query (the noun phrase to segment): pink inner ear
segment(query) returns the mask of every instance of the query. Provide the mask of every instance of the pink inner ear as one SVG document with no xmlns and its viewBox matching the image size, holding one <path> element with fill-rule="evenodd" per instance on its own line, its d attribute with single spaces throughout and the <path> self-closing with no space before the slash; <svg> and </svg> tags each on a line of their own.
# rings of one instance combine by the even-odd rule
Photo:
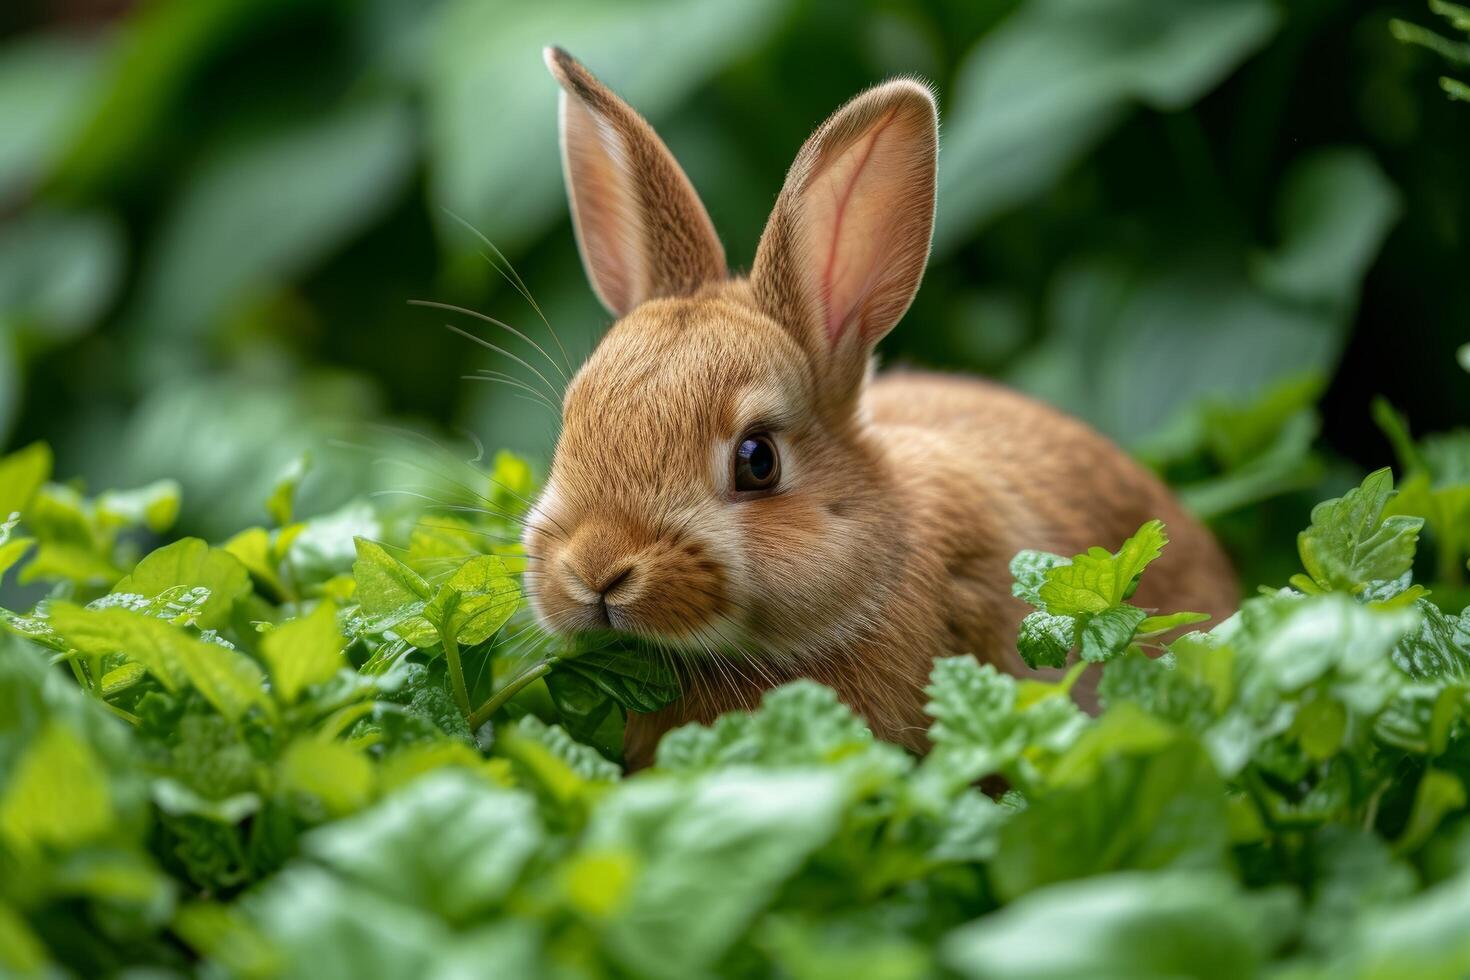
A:
<svg viewBox="0 0 1470 980">
<path fill-rule="evenodd" d="M 882 272 L 884 255 L 895 215 L 889 213 L 901 198 L 901 188 L 890 186 L 895 175 L 885 159 L 886 137 L 898 113 L 894 109 L 836 158 L 814 179 L 807 192 L 807 240 L 818 246 L 817 254 L 824 256 L 818 275 L 818 292 L 824 308 L 824 325 L 829 343 L 835 346 L 860 315 L 864 300 Z"/>
</svg>

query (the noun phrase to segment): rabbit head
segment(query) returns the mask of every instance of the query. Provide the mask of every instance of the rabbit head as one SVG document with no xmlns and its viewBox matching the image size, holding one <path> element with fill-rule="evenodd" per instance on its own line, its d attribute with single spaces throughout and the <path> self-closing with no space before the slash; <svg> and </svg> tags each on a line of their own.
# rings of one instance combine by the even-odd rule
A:
<svg viewBox="0 0 1470 980">
<path fill-rule="evenodd" d="M 735 648 L 793 657 L 840 645 L 884 609 L 905 549 L 904 514 L 859 408 L 873 347 L 901 318 L 917 290 L 927 257 L 934 210 L 937 119 L 930 90 L 913 80 L 893 80 L 858 95 L 818 128 L 798 153 L 759 243 L 749 277 L 730 276 L 719 239 L 691 183 L 647 122 L 561 49 L 547 49 L 547 63 L 559 84 L 562 157 L 577 240 L 591 285 L 616 321 L 567 388 L 560 435 L 545 489 L 527 522 L 528 590 L 542 623 L 561 633 L 614 627 L 689 653 Z"/>
</svg>

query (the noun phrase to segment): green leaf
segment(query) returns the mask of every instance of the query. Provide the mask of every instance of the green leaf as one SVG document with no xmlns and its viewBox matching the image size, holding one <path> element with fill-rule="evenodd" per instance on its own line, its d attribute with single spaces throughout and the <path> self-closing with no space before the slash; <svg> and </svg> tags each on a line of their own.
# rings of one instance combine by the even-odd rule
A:
<svg viewBox="0 0 1470 980">
<path fill-rule="evenodd" d="M 497 735 L 496 750 L 525 768 L 535 780 L 561 800 L 567 800 L 577 795 L 585 782 L 612 782 L 620 777 L 621 769 L 589 747 L 575 741 L 559 725 L 547 725 L 534 715 L 527 715 Z"/>
<path fill-rule="evenodd" d="M 1043 603 L 1038 592 L 1046 580 L 1046 573 L 1054 567 L 1067 563 L 1067 559 L 1051 553 L 1033 550 L 1022 550 L 1011 560 L 1009 569 L 1013 579 L 1012 594 L 1033 606 L 1041 607 Z"/>
<path fill-rule="evenodd" d="M 352 567 L 357 586 L 357 597 L 365 616 L 369 617 L 369 627 L 374 633 L 392 629 L 416 646 L 432 645 L 438 640 L 438 630 L 423 614 L 435 594 L 431 586 L 413 570 L 392 556 L 378 544 L 363 538 L 355 538 L 357 560 Z"/>
<path fill-rule="evenodd" d="M 621 898 L 608 904 L 603 933 L 616 960 L 635 976 L 682 978 L 705 974 L 738 939 L 778 890 L 838 828 L 847 794 L 844 782 L 836 773 L 819 769 L 772 771 L 743 768 L 682 780 L 636 780 L 625 783 L 597 808 L 580 844 L 582 856 L 627 855 L 631 860 L 631 877 Z"/>
<path fill-rule="evenodd" d="M 602 638 L 593 640 L 591 648 L 583 651 L 570 651 L 562 655 L 549 677 L 572 674 L 579 675 L 624 709 L 645 713 L 653 712 L 676 700 L 681 693 L 678 679 L 664 659 L 653 652 L 624 640 Z"/>
<path fill-rule="evenodd" d="M 1386 179 L 1374 159 L 1357 148 L 1333 148 L 1317 152 L 1305 164 L 1288 170 L 1280 190 L 1277 222 L 1283 242 L 1274 252 L 1259 255 L 1253 272 L 1258 282 L 1269 291 L 1306 303 L 1346 305 L 1356 293 L 1358 284 L 1377 255 L 1381 241 L 1402 210 L 1400 194 Z"/>
<path fill-rule="evenodd" d="M 1220 82 L 1231 69 L 1268 40 L 1280 18 L 1272 5 L 1254 0 L 1187 0 L 1160 8 L 1144 0 L 1046 0 L 1021 6 L 968 52 L 955 73 L 953 105 L 946 114 L 946 154 L 939 167 L 940 199 L 946 202 L 936 221 L 935 252 L 944 256 L 983 223 L 1052 185 L 1138 102 L 1168 113 L 1189 105 Z M 1067 58 L 1049 64 L 1047 54 L 1066 50 Z"/>
<path fill-rule="evenodd" d="M 371 762 L 359 751 L 343 743 L 303 737 L 293 742 L 280 759 L 277 770 L 279 789 L 288 796 L 295 797 L 299 806 L 309 802 L 320 806 L 321 813 L 307 811 L 310 819 L 339 818 L 362 809 L 370 801 L 375 790 L 376 774 Z"/>
<path fill-rule="evenodd" d="M 665 735 L 656 749 L 658 769 L 689 772 L 742 764 L 778 767 L 832 765 L 849 762 L 856 768 L 879 773 L 906 770 L 908 762 L 900 750 L 876 741 L 870 729 L 828 688 L 808 680 L 798 680 L 766 692 L 755 712 L 727 712 L 709 726 L 690 724 Z"/>
<path fill-rule="evenodd" d="M 596 742 L 598 731 L 611 714 L 616 703 L 599 684 L 585 674 L 573 671 L 553 669 L 545 677 L 546 688 L 556 708 L 560 722 L 576 740 L 589 744 Z"/>
<path fill-rule="evenodd" d="M 1126 651 L 1131 643 L 1135 632 L 1147 618 L 1147 613 L 1143 610 L 1127 604 L 1120 604 L 1086 618 L 1081 633 L 1079 646 L 1082 659 L 1091 663 L 1100 663 L 1114 658 Z"/>
<path fill-rule="evenodd" d="M 24 537 L 12 538 L 12 533 L 19 522 L 18 516 L 0 522 L 0 582 L 2 582 L 7 571 L 19 561 L 34 542 L 34 538 Z"/>
<path fill-rule="evenodd" d="M 387 897 L 323 868 L 300 863 L 271 878 L 248 902 L 252 922 L 260 929 L 279 959 L 281 980 L 318 980 L 322 978 L 385 977 L 472 977 L 490 970 L 506 977 L 541 977 L 553 974 L 540 955 L 541 934 L 530 922 L 509 920 L 460 931 L 429 912 Z"/>
<path fill-rule="evenodd" d="M 1071 752 L 1090 761 L 1063 757 L 1056 770 L 1069 772 L 1069 784 L 1029 800 L 1029 806 L 1001 827 L 999 847 L 991 869 L 997 892 L 1009 900 L 1052 883 L 1115 870 L 1146 870 L 1170 867 L 1223 867 L 1228 839 L 1223 788 L 1208 755 L 1188 738 L 1177 738 L 1162 746 L 1140 742 L 1140 731 L 1119 721 L 1108 739 L 1095 738 L 1078 742 Z"/>
<path fill-rule="evenodd" d="M 0 459 L 0 521 L 6 521 L 15 513 L 20 512 L 24 516 L 36 492 L 50 476 L 52 468 L 52 455 L 49 445 L 37 441 Z"/>
<path fill-rule="evenodd" d="M 142 680 L 146 673 L 146 668 L 137 663 L 126 663 L 105 673 L 99 684 L 100 692 L 104 698 L 109 697 L 128 689 Z"/>
<path fill-rule="evenodd" d="M 125 527 L 143 526 L 160 535 L 172 528 L 179 515 L 181 500 L 181 486 L 175 480 L 161 480 L 130 491 L 109 491 L 99 495 L 96 501 L 96 508 L 99 518 L 107 524 Z"/>
<path fill-rule="evenodd" d="M 482 555 L 471 558 L 463 564 L 439 587 L 432 601 L 423 609 L 423 617 L 462 646 L 473 646 L 486 641 L 507 622 L 519 604 L 520 592 L 513 578 L 507 574 L 504 564 L 498 557 Z"/>
<path fill-rule="evenodd" d="M 1417 786 L 1407 825 L 1394 846 L 1395 852 L 1401 855 L 1411 855 L 1426 843 L 1446 816 L 1463 811 L 1467 803 L 1465 786 L 1459 777 L 1440 769 L 1429 769 L 1424 773 Z"/>
<path fill-rule="evenodd" d="M 50 963 L 45 946 L 29 927 L 25 919 L 6 902 L 0 902 L 0 966 L 12 971 L 21 976 L 43 976 Z"/>
<path fill-rule="evenodd" d="M 279 475 L 269 497 L 265 503 L 266 512 L 277 526 L 286 526 L 293 522 L 295 496 L 301 482 L 311 466 L 311 453 L 303 453 L 293 459 Z"/>
<path fill-rule="evenodd" d="M 264 688 L 264 675 L 250 658 L 226 646 L 204 642 L 179 627 L 150 616 L 122 608 L 84 609 L 60 601 L 50 606 L 50 624 L 78 652 L 96 657 L 119 653 L 147 668 L 169 691 L 188 685 L 195 687 L 226 719 L 237 720 L 254 705 L 269 710 L 271 706 Z"/>
<path fill-rule="evenodd" d="M 1359 487 L 1338 498 L 1323 502 L 1313 508 L 1310 526 L 1298 536 L 1298 549 L 1303 566 L 1314 581 L 1324 590 L 1338 590 L 1357 594 L 1376 582 L 1397 580 L 1411 570 L 1419 531 L 1424 519 L 1404 516 L 1383 517 L 1384 510 L 1394 492 L 1392 472 L 1385 468 L 1369 474 Z"/>
<path fill-rule="evenodd" d="M 1189 612 L 1180 612 L 1166 615 L 1149 616 L 1137 625 L 1135 636 L 1146 637 L 1170 632 L 1182 626 L 1196 624 L 1210 619 L 1209 614 Z"/>
<path fill-rule="evenodd" d="M 217 322 L 230 305 L 287 280 L 352 238 L 394 204 L 412 167 L 413 125 L 405 106 L 393 101 L 359 99 L 294 126 L 252 130 L 252 138 L 236 140 L 203 160 L 182 182 L 171 209 L 161 219 L 131 316 L 139 326 L 165 337 L 199 333 Z"/>
<path fill-rule="evenodd" d="M 27 849 L 45 845 L 72 848 L 104 837 L 114 828 L 114 814 L 110 797 L 108 773 L 89 745 L 63 723 L 54 722 L 43 728 L 20 757 L 0 799 L 0 834 L 12 847 Z"/>
<path fill-rule="evenodd" d="M 1146 566 L 1159 556 L 1168 539 L 1161 521 L 1154 520 L 1145 524 L 1125 542 L 1115 555 L 1095 546 L 1085 554 L 1074 557 L 1070 563 L 1056 566 L 1046 573 L 1046 581 L 1037 592 L 1051 614 L 1078 615 L 1100 612 L 1123 601 L 1131 595 L 1138 577 Z"/>
<path fill-rule="evenodd" d="M 110 559 L 87 547 L 41 540 L 31 561 L 20 571 L 19 580 L 23 585 L 39 581 L 62 581 L 90 587 L 109 586 L 119 580 L 123 573 Z"/>
<path fill-rule="evenodd" d="M 260 651 L 269 668 L 277 692 L 283 703 L 294 703 L 305 688 L 331 680 L 346 663 L 342 652 L 346 642 L 338 626 L 335 606 L 329 601 L 322 601 L 310 614 L 288 622 L 268 632 L 261 641 Z"/>
<path fill-rule="evenodd" d="M 1017 640 L 1018 651 L 1026 665 L 1032 669 L 1065 667 L 1069 652 L 1076 643 L 1077 621 L 1073 616 L 1055 615 L 1037 610 L 1027 615 L 1021 623 Z"/>
<path fill-rule="evenodd" d="M 1422 617 L 1417 629 L 1402 637 L 1393 651 L 1394 662 L 1414 679 L 1439 682 L 1450 681 L 1470 682 L 1470 623 L 1463 612 L 1458 616 L 1447 614 L 1429 600 L 1419 599 L 1415 605 Z"/>
<path fill-rule="evenodd" d="M 123 231 L 118 222 L 105 213 L 64 210 L 53 205 L 37 204 L 14 216 L 0 231 L 0 318 L 27 342 L 49 347 L 72 340 L 93 325 L 108 308 L 123 278 L 126 246 Z"/>
<path fill-rule="evenodd" d="M 106 48 L 96 38 L 79 37 L 67 31 L 30 35 L 8 42 L 0 52 L 0 130 L 8 134 L 0 150 L 0 199 L 26 200 L 76 128 L 95 93 L 99 64 Z"/>
<path fill-rule="evenodd" d="M 452 923 L 463 924 L 488 913 L 504 899 L 543 844 L 544 836 L 532 797 L 523 792 L 498 788 L 464 770 L 447 770 L 426 775 L 360 814 L 311 833 L 302 841 L 305 853 L 349 878 L 373 888 L 385 897 L 431 911 Z"/>
<path fill-rule="evenodd" d="M 1216 872 L 1175 871 L 1164 873 L 1125 872 L 1047 887 L 948 935 L 942 948 L 943 960 L 962 976 L 976 980 L 1039 980 L 1064 977 L 1125 977 L 1152 980 L 1184 977 L 1225 980 L 1256 975 L 1269 948 L 1262 909 L 1256 909 L 1228 876 Z"/>
<path fill-rule="evenodd" d="M 140 595 L 151 598 L 179 586 L 208 588 L 209 597 L 198 611 L 196 624 L 205 629 L 218 629 L 228 621 L 236 601 L 252 590 L 248 571 L 234 556 L 197 538 L 185 538 L 150 553 L 138 564 L 130 575 L 117 582 L 112 591 Z"/>
<path fill-rule="evenodd" d="M 1419 888 L 1415 871 L 1395 856 L 1382 839 L 1373 833 L 1350 827 L 1326 826 L 1311 834 L 1303 865 L 1311 869 L 1310 902 L 1303 925 L 1304 942 L 1320 955 L 1337 953 L 1366 910 L 1396 904 L 1409 896 Z"/>
<path fill-rule="evenodd" d="M 966 785 L 983 776 L 1001 771 L 1034 779 L 1031 769 L 1017 766 L 1026 754 L 1038 759 L 1043 753 L 1055 754 L 1064 751 L 1081 731 L 1086 719 L 1067 695 L 1068 684 L 1036 685 L 1023 703 L 1023 689 L 1015 678 L 1000 673 L 990 664 L 982 665 L 972 657 L 937 658 L 925 691 L 930 699 L 924 710 L 934 719 L 928 733 L 935 747 L 924 766 L 951 785 Z"/>
</svg>

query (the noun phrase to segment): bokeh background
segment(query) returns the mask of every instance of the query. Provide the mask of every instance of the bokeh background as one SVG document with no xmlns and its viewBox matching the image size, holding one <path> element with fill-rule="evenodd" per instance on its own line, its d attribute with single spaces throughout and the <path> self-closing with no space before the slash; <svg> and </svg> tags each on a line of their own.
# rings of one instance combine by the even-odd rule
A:
<svg viewBox="0 0 1470 980">
<path fill-rule="evenodd" d="M 1443 56 L 1395 38 L 1392 19 L 1445 27 L 1419 0 L 889 0 L 667 0 L 552 2 L 493 0 L 6 0 L 0 20 L 0 447 L 49 440 L 62 473 L 98 489 L 176 477 L 184 487 L 183 531 L 217 537 L 251 522 L 281 469 L 311 447 L 304 511 L 323 511 L 384 482 L 382 433 L 417 432 L 448 452 L 472 454 L 475 439 L 545 459 L 557 427 L 552 412 L 511 385 L 464 379 L 480 370 L 503 371 L 538 389 L 530 364 L 558 380 L 530 346 L 514 346 L 524 365 L 443 328 L 447 321 L 491 339 L 475 318 L 409 304 L 424 299 L 498 316 L 551 348 L 542 320 L 500 272 L 483 234 L 513 265 L 576 361 L 608 324 L 582 277 L 565 207 L 555 139 L 555 87 L 540 61 L 544 43 L 565 45 L 655 123 L 702 193 L 735 267 L 747 266 L 787 165 L 808 132 L 855 90 L 899 72 L 932 79 L 942 102 L 941 198 L 933 261 L 916 305 L 883 347 L 885 358 L 997 376 L 1075 411 L 1162 470 L 1225 536 L 1249 582 L 1284 580 L 1292 537 L 1311 503 L 1393 456 L 1369 409 L 1380 394 L 1426 433 L 1465 422 L 1470 382 L 1455 353 L 1470 337 L 1470 110 L 1440 91 Z"/>
</svg>

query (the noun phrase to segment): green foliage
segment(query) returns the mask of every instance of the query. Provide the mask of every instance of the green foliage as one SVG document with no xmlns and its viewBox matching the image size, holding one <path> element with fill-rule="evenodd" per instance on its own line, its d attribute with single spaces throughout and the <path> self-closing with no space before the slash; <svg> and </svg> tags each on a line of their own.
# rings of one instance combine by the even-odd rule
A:
<svg viewBox="0 0 1470 980">
<path fill-rule="evenodd" d="M 1102 663 L 1128 650 L 1135 637 L 1162 633 L 1209 617 L 1202 614 L 1183 612 L 1154 616 L 1124 601 L 1131 596 L 1145 567 L 1159 556 L 1168 539 L 1161 521 L 1147 523 L 1114 554 L 1097 547 L 1070 559 L 1041 552 L 1023 551 L 1012 560 L 1013 594 L 1038 608 L 1022 621 L 1017 647 L 1028 667 L 1063 667 L 1072 648 L 1076 645 L 1084 662 Z"/>
<path fill-rule="evenodd" d="M 35 976 L 1462 976 L 1470 963 L 1470 444 L 1461 431 L 1415 439 L 1387 403 L 1374 410 L 1401 460 L 1396 494 L 1351 392 L 1381 390 L 1420 420 L 1452 423 L 1470 290 L 1452 245 L 1466 238 L 1462 128 L 1422 73 L 1467 62 L 1461 6 L 1430 0 L 1441 35 L 1342 2 L 1023 0 L 986 4 L 156 0 L 116 17 L 21 4 L 16 21 L 39 29 L 0 45 L 0 973 Z M 448 382 L 486 366 L 559 401 L 562 377 L 607 321 L 587 290 L 566 219 L 542 43 L 563 43 L 659 126 L 710 208 L 735 268 L 747 266 L 782 169 L 816 120 L 885 75 L 930 79 L 945 113 L 934 258 L 912 314 L 884 341 L 885 356 L 988 373 L 1041 395 L 1135 450 L 1211 520 L 1250 583 L 1287 581 L 1209 632 L 1162 641 L 1196 620 L 1191 612 L 1150 616 L 1129 599 L 1167 539 L 1157 523 L 1111 552 L 1021 553 L 1014 593 L 1033 606 L 1017 644 L 1030 664 L 1073 667 L 1054 683 L 1000 674 L 966 656 L 938 660 L 927 688 L 932 750 L 920 760 L 877 739 L 831 690 L 806 680 L 768 692 L 759 707 L 686 727 L 661 742 L 651 772 L 625 777 L 618 762 L 626 713 L 670 704 L 679 680 L 661 651 L 613 634 L 564 641 L 534 625 L 519 583 L 521 522 L 536 491 L 535 466 L 495 454 L 488 473 L 432 447 L 441 432 L 466 426 L 495 444 L 543 452 L 550 437 L 510 386 Z M 487 311 L 545 346 L 510 364 L 434 330 L 418 297 Z M 1098 689 L 1093 719 L 1073 703 L 1073 685 Z"/>
<path fill-rule="evenodd" d="M 1442 0 L 1428 0 L 1429 9 L 1443 19 L 1449 28 L 1465 35 L 1467 40 L 1451 39 L 1419 25 L 1396 18 L 1389 24 L 1394 37 L 1403 42 L 1426 48 L 1458 70 L 1470 65 L 1470 9 L 1463 5 Z M 1449 76 L 1441 76 L 1439 80 L 1440 87 L 1450 99 L 1461 102 L 1470 102 L 1470 85 L 1459 79 Z"/>
<path fill-rule="evenodd" d="M 880 740 L 829 688 L 803 680 L 767 692 L 758 708 L 669 732 L 650 771 L 626 778 L 615 760 L 623 712 L 658 710 L 679 692 L 663 660 L 611 633 L 565 642 L 540 634 L 519 602 L 518 555 L 485 537 L 535 490 L 522 464 L 501 456 L 490 480 L 513 491 L 502 511 L 395 523 L 374 510 L 301 522 L 273 496 L 278 528 L 240 534 L 223 550 L 187 537 L 147 553 L 113 583 L 63 581 L 32 609 L 6 614 L 0 664 L 0 955 L 10 971 L 188 970 L 182 949 L 225 976 L 442 975 L 496 968 L 536 977 L 573 963 L 588 972 L 663 977 L 824 973 L 835 962 L 862 976 L 1057 976 L 1452 975 L 1465 965 L 1470 783 L 1470 628 L 1412 583 L 1418 521 L 1396 514 L 1386 471 L 1316 508 L 1301 538 L 1301 588 L 1262 592 L 1225 623 L 1146 653 L 1147 639 L 1193 621 L 1192 614 L 1149 617 L 1128 600 L 1168 543 L 1164 527 L 1151 521 L 1114 552 L 1016 555 L 1014 591 L 1054 625 L 1059 663 L 1075 644 L 1083 656 L 1059 681 L 1010 677 L 965 655 L 936 660 L 927 686 L 930 750 L 922 760 Z M 65 520 L 30 503 L 4 533 L 52 534 Z M 1100 671 L 1101 714 L 1089 718 L 1070 697 L 1079 677 Z M 124 509 L 91 504 L 75 510 L 89 535 Z M 1010 788 L 996 801 L 977 786 L 999 778 Z M 69 499 L 39 482 L 30 501 Z M 354 534 L 372 523 L 384 544 Z"/>
</svg>

